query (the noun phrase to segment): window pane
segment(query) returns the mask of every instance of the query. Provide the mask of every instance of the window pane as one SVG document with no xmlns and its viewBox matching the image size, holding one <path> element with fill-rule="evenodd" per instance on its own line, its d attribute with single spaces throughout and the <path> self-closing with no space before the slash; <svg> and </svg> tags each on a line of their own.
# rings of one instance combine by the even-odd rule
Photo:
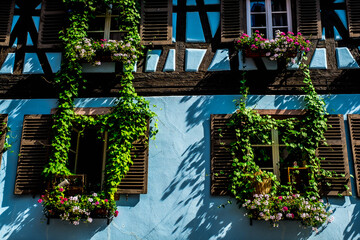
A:
<svg viewBox="0 0 360 240">
<path fill-rule="evenodd" d="M 98 17 L 94 19 L 90 19 L 89 24 L 89 31 L 100 31 L 98 30 L 104 31 L 105 23 L 105 18 L 101 17 Z"/>
<path fill-rule="evenodd" d="M 96 40 L 103 39 L 104 37 L 104 33 L 102 32 L 98 33 L 94 33 L 88 32 L 88 37 Z"/>
<path fill-rule="evenodd" d="M 253 147 L 254 155 L 254 159 L 256 164 L 262 169 L 269 170 L 273 168 L 272 155 L 272 147 L 270 146 L 268 147 Z"/>
<path fill-rule="evenodd" d="M 103 140 L 98 138 L 99 135 L 97 129 L 93 128 L 90 128 L 85 130 L 80 138 L 79 151 L 78 155 L 77 174 L 87 174 L 87 192 L 95 191 L 96 192 L 100 190 L 101 188 L 102 162 L 103 160 L 103 148 L 104 144 Z"/>
<path fill-rule="evenodd" d="M 251 12 L 263 12 L 267 11 L 265 9 L 265 1 L 261 1 L 251 0 L 250 2 L 250 6 Z"/>
<path fill-rule="evenodd" d="M 125 33 L 123 32 L 111 32 L 110 35 L 110 39 L 115 40 L 123 40 L 125 35 Z"/>
<path fill-rule="evenodd" d="M 275 11 L 284 11 L 288 10 L 286 8 L 286 0 L 273 0 L 271 1 L 272 9 L 273 13 Z"/>
<path fill-rule="evenodd" d="M 111 23 L 110 30 L 119 30 L 119 28 L 120 22 L 118 17 L 112 17 L 111 19 Z"/>
<path fill-rule="evenodd" d="M 272 22 L 273 26 L 286 26 L 288 25 L 287 18 L 287 14 L 285 13 L 276 13 L 278 14 L 273 14 L 272 17 Z"/>
<path fill-rule="evenodd" d="M 266 15 L 264 14 L 252 14 L 251 17 L 251 27 L 266 27 Z"/>
</svg>

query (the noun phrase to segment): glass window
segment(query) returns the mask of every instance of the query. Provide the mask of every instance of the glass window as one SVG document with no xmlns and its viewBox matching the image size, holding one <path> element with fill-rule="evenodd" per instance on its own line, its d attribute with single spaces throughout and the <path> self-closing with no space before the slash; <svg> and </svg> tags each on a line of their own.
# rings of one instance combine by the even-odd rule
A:
<svg viewBox="0 0 360 240">
<path fill-rule="evenodd" d="M 290 0 L 264 0 L 260 1 L 254 0 L 247 0 L 247 9 L 248 33 L 253 34 L 257 29 L 266 36 L 264 37 L 271 39 L 275 37 L 275 31 L 278 30 L 285 32 L 291 31 L 291 11 Z"/>
</svg>

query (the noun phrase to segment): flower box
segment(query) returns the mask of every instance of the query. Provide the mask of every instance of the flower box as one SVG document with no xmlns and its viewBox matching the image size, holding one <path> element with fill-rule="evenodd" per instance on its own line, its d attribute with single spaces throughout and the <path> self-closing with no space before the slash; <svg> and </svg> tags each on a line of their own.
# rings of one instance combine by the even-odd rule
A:
<svg viewBox="0 0 360 240">
<path fill-rule="evenodd" d="M 266 57 L 266 52 L 262 51 L 258 51 L 257 49 L 256 51 L 249 49 L 251 48 L 246 48 L 245 50 L 244 48 L 244 53 L 246 58 L 251 58 Z"/>
</svg>

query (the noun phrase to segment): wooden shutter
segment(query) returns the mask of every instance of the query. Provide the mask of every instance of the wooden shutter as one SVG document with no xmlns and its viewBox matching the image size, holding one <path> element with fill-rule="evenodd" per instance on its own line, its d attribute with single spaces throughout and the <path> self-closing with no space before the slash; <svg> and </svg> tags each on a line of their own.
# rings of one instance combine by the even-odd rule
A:
<svg viewBox="0 0 360 240">
<path fill-rule="evenodd" d="M 36 194 L 40 192 L 44 182 L 42 174 L 44 166 L 48 161 L 51 141 L 50 136 L 52 124 L 53 123 L 51 115 L 25 115 L 23 125 L 22 136 L 19 154 L 14 194 Z"/>
<path fill-rule="evenodd" d="M 298 0 L 296 1 L 297 11 L 297 17 L 298 31 L 302 33 L 305 37 L 310 37 L 320 39 L 322 34 L 321 27 L 320 4 L 320 0 Z"/>
<path fill-rule="evenodd" d="M 14 11 L 15 0 L 1 0 L 0 3 L 0 46 L 7 46 L 9 45 L 11 28 Z"/>
<path fill-rule="evenodd" d="M 219 115 L 211 115 L 211 195 L 226 195 L 230 194 L 229 190 L 228 190 L 230 182 L 229 179 L 229 174 L 232 174 L 233 170 L 232 165 L 233 161 L 233 157 L 229 151 L 230 144 L 236 140 L 235 133 L 233 129 L 228 126 L 228 124 L 232 115 L 230 114 L 223 114 Z"/>
<path fill-rule="evenodd" d="M 360 37 L 360 1 L 358 0 L 347 0 L 347 5 L 346 3 L 348 16 L 349 28 L 349 36 L 352 37 Z"/>
<path fill-rule="evenodd" d="M 140 32 L 142 40 L 142 43 L 146 45 L 151 44 L 172 44 L 172 0 L 142 0 L 141 3 L 142 3 Z"/>
<path fill-rule="evenodd" d="M 59 31 L 63 28 L 64 24 L 65 14 L 64 5 L 62 0 L 43 0 L 42 5 L 40 23 L 38 42 L 38 48 L 55 48 L 61 46 L 62 42 L 59 38 Z"/>
<path fill-rule="evenodd" d="M 0 165 L 1 167 L 2 155 L 2 154 L 4 150 L 4 146 L 6 139 L 7 127 L 8 115 L 6 114 L 0 114 Z"/>
<path fill-rule="evenodd" d="M 241 28 L 241 19 L 240 6 L 242 1 L 238 0 L 221 0 L 221 42 L 231 42 L 233 41 L 240 36 Z"/>
<path fill-rule="evenodd" d="M 325 136 L 328 146 L 322 145 L 317 149 L 318 157 L 325 159 L 321 161 L 321 168 L 327 170 L 336 172 L 339 177 L 327 178 L 324 181 L 332 184 L 329 188 L 325 183 L 322 184 L 324 193 L 329 196 L 336 196 L 339 194 L 346 195 L 350 195 L 351 189 L 350 179 L 350 175 L 348 163 L 348 156 L 347 152 L 345 131 L 343 115 L 330 115 L 327 117 L 329 126 L 327 131 L 325 132 Z M 345 185 L 348 186 L 349 190 L 346 189 Z"/>
<path fill-rule="evenodd" d="M 360 198 L 360 114 L 350 114 L 352 115 L 348 115 L 348 121 L 350 134 L 352 153 L 353 161 L 355 172 L 355 178 L 356 184 L 357 194 Z"/>
<path fill-rule="evenodd" d="M 119 194 L 147 194 L 148 165 L 148 146 L 147 142 L 145 138 L 139 140 L 134 143 L 134 147 L 131 151 L 131 156 L 133 163 L 125 177 L 121 180 L 121 184 L 118 186 L 117 195 L 117 199 L 119 196 Z"/>
</svg>

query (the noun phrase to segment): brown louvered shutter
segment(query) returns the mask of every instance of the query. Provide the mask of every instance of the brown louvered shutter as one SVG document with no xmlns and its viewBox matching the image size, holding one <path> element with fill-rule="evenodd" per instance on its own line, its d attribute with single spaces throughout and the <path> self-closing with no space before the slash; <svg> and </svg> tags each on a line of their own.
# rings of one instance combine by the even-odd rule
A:
<svg viewBox="0 0 360 240">
<path fill-rule="evenodd" d="M 14 14 L 14 10 L 15 0 L 1 0 L 0 3 L 0 46 L 7 46 L 9 45 L 10 37 L 10 33 L 13 15 Z"/>
<path fill-rule="evenodd" d="M 221 42 L 232 42 L 232 41 L 240 36 L 241 28 L 241 19 L 240 6 L 242 1 L 240 0 L 221 0 Z"/>
<path fill-rule="evenodd" d="M 62 0 L 42 0 L 41 18 L 38 39 L 38 48 L 55 48 L 61 46 L 62 42 L 59 38 L 59 31 L 63 28 L 64 24 L 65 14 L 64 5 Z"/>
<path fill-rule="evenodd" d="M 4 146 L 6 139 L 7 127 L 8 115 L 6 114 L 0 114 L 0 165 L 1 167 L 2 155 L 2 154 L 4 150 Z"/>
<path fill-rule="evenodd" d="M 141 18 L 140 33 L 143 45 L 154 44 L 172 44 L 172 0 L 142 0 L 141 13 Z"/>
<path fill-rule="evenodd" d="M 297 17 L 298 31 L 302 33 L 305 37 L 320 38 L 322 33 L 321 28 L 320 5 L 320 0 L 298 0 L 296 1 L 297 11 Z"/>
<path fill-rule="evenodd" d="M 343 115 L 337 114 L 339 115 L 331 115 L 327 116 L 328 129 L 325 133 L 325 136 L 328 146 L 320 146 L 317 151 L 319 157 L 325 159 L 321 161 L 321 168 L 329 171 L 333 171 L 337 173 L 338 177 L 327 178 L 323 181 L 331 183 L 331 185 L 329 188 L 325 183 L 322 184 L 323 188 L 324 194 L 330 196 L 336 196 L 339 194 L 346 195 L 350 195 L 351 189 L 350 179 L 350 175 L 348 163 L 348 156 L 347 152 L 345 131 Z M 345 185 L 350 189 L 346 189 Z"/>
<path fill-rule="evenodd" d="M 147 141 L 144 137 L 143 139 L 139 140 L 134 143 L 134 147 L 131 151 L 131 156 L 133 163 L 125 177 L 121 180 L 121 184 L 118 187 L 117 194 L 119 198 L 119 194 L 147 194 L 148 165 L 148 145 Z M 149 130 L 149 124 L 148 127 Z"/>
<path fill-rule="evenodd" d="M 211 195 L 226 195 L 230 194 L 228 188 L 230 183 L 229 180 L 229 175 L 232 174 L 232 169 L 233 158 L 229 150 L 230 144 L 236 140 L 235 133 L 233 129 L 228 126 L 228 124 L 232 115 L 230 114 L 221 114 L 217 115 L 211 115 Z"/>
<path fill-rule="evenodd" d="M 360 1 L 358 0 L 347 0 L 347 8 L 349 27 L 349 36 L 352 37 L 360 37 Z"/>
<path fill-rule="evenodd" d="M 348 120 L 350 135 L 352 151 L 353 162 L 355 171 L 355 178 L 356 182 L 357 196 L 360 196 L 360 114 L 350 114 L 352 115 L 348 115 Z"/>
<path fill-rule="evenodd" d="M 50 137 L 52 124 L 53 123 L 51 115 L 25 115 L 24 118 L 21 142 L 19 154 L 14 194 L 35 194 L 40 193 L 41 189 L 44 185 L 42 173 L 44 166 L 48 161 L 51 141 Z"/>
</svg>

